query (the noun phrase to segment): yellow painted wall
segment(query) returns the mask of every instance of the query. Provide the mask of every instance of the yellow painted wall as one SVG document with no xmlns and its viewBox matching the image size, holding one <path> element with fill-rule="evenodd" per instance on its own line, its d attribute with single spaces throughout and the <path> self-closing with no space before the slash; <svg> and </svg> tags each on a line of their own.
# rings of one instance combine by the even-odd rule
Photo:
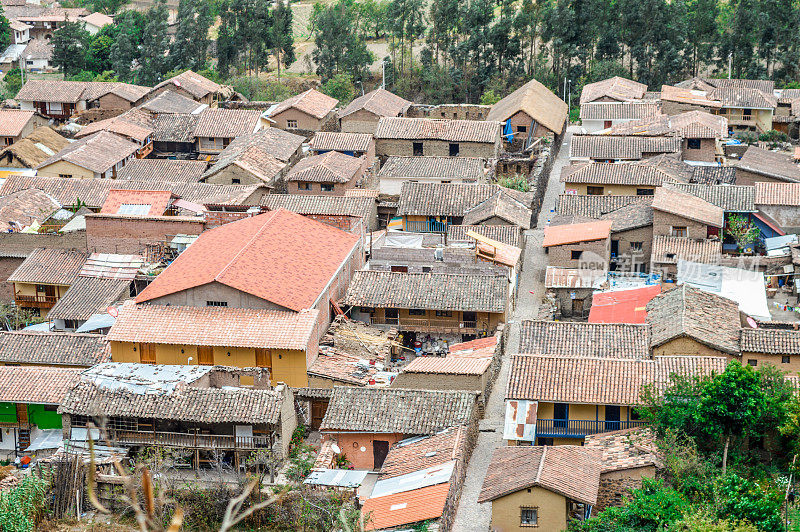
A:
<svg viewBox="0 0 800 532">
<path fill-rule="evenodd" d="M 565 191 L 576 190 L 578 195 L 587 195 L 587 187 L 603 187 L 603 195 L 637 195 L 637 189 L 655 190 L 656 187 L 643 185 L 639 186 L 631 185 L 614 185 L 587 183 L 564 183 L 564 187 Z"/>
<path fill-rule="evenodd" d="M 272 373 L 270 379 L 272 383 L 283 382 L 292 387 L 307 387 L 308 383 L 305 352 L 298 350 L 286 350 L 272 349 Z M 156 344 L 156 363 L 161 364 L 198 365 L 197 346 L 191 345 Z M 255 350 L 251 348 L 223 347 L 213 347 L 213 364 L 244 368 L 245 367 L 256 367 Z M 135 343 L 111 341 L 112 360 L 116 362 L 140 362 L 138 347 Z M 191 363 L 188 358 L 192 357 Z"/>
<path fill-rule="evenodd" d="M 567 523 L 567 501 L 565 497 L 539 487 L 534 487 L 529 489 L 524 489 L 492 501 L 492 517 L 490 529 L 494 532 L 505 532 L 516 531 L 525 532 L 533 530 L 545 532 L 558 532 L 566 529 Z M 520 526 L 521 507 L 535 507 L 538 511 L 538 527 Z"/>
<path fill-rule="evenodd" d="M 58 177 L 61 175 L 70 175 L 74 178 L 95 178 L 95 173 L 89 170 L 65 161 L 58 161 L 38 170 L 37 175 L 45 177 Z"/>
<path fill-rule="evenodd" d="M 568 413 L 568 419 L 573 420 L 586 420 L 595 421 L 593 420 L 605 421 L 605 405 L 577 404 L 569 404 Z M 553 414 L 554 408 L 553 403 L 539 402 L 537 417 L 540 419 L 553 419 Z M 627 406 L 620 406 L 620 420 L 624 421 L 630 419 L 628 411 L 631 408 Z"/>
<path fill-rule="evenodd" d="M 726 356 L 731 357 L 727 354 L 709 347 L 694 340 L 694 339 L 686 337 L 679 337 L 654 348 L 653 353 L 654 356 L 663 355 L 690 355 L 713 356 Z"/>
</svg>

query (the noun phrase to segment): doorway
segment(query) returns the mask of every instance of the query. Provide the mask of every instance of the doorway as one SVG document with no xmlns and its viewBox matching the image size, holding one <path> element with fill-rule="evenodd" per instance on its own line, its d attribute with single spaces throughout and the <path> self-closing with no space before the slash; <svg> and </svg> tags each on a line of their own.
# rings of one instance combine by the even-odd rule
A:
<svg viewBox="0 0 800 532">
<path fill-rule="evenodd" d="M 620 430 L 620 406 L 616 405 L 605 405 L 605 430 L 610 431 Z"/>
<path fill-rule="evenodd" d="M 373 440 L 373 447 L 374 469 L 380 469 L 382 466 L 388 454 L 389 450 L 389 441 Z"/>
</svg>

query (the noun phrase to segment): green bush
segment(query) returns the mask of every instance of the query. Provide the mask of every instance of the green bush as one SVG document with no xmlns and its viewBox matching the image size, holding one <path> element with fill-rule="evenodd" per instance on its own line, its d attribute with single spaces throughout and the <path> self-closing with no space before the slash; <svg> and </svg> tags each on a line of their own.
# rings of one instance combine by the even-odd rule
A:
<svg viewBox="0 0 800 532">
<path fill-rule="evenodd" d="M 522 192 L 526 192 L 530 191 L 530 185 L 528 181 L 526 176 L 517 174 L 513 176 L 501 178 L 498 182 L 499 185 L 506 188 L 517 190 Z"/>
</svg>

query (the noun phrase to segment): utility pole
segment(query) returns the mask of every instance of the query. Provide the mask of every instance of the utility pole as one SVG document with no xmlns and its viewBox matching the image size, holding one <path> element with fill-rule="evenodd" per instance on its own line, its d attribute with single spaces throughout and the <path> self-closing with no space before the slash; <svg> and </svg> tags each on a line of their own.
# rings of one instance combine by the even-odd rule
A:
<svg viewBox="0 0 800 532">
<path fill-rule="evenodd" d="M 568 112 L 571 111 L 571 78 L 569 81 L 569 86 L 567 94 L 568 100 Z"/>
<path fill-rule="evenodd" d="M 566 100 L 567 81 L 567 79 L 568 78 L 564 77 L 564 83 L 562 95 L 562 100 Z"/>
<path fill-rule="evenodd" d="M 731 79 L 732 67 L 732 62 L 733 52 L 730 52 L 728 58 L 728 79 Z"/>
<path fill-rule="evenodd" d="M 384 57 L 381 62 L 382 70 L 382 79 L 381 88 L 385 90 L 385 70 L 386 58 Z"/>
</svg>

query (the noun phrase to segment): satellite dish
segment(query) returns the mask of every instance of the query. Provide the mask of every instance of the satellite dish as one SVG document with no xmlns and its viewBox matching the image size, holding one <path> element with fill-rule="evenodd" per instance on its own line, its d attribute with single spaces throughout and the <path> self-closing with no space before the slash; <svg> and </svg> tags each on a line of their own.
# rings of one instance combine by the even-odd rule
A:
<svg viewBox="0 0 800 532">
<path fill-rule="evenodd" d="M 754 329 L 758 328 L 758 326 L 756 320 L 751 317 L 748 316 L 747 318 L 747 322 L 750 327 Z"/>
<path fill-rule="evenodd" d="M 106 308 L 106 310 L 109 315 L 116 318 L 118 315 L 118 311 L 116 307 L 110 306 Z"/>
<path fill-rule="evenodd" d="M 335 452 L 333 453 L 340 454 L 341 452 L 341 451 L 340 447 L 336 444 L 332 444 L 331 447 L 331 449 Z"/>
</svg>

